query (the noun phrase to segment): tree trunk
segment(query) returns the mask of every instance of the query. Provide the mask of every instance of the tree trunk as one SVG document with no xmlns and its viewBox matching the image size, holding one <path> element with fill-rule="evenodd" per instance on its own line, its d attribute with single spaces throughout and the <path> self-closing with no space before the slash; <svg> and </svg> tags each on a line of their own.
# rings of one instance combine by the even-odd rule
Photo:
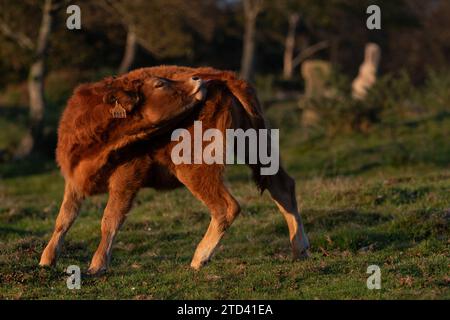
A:
<svg viewBox="0 0 450 320">
<path fill-rule="evenodd" d="M 135 58 L 137 45 L 137 37 L 135 31 L 135 27 L 131 25 L 130 25 L 128 29 L 127 35 L 126 44 L 124 55 L 117 73 L 122 74 L 128 72 L 133 64 Z"/>
<path fill-rule="evenodd" d="M 29 130 L 25 137 L 22 140 L 15 154 L 15 158 L 22 158 L 28 156 L 36 147 L 39 144 L 42 137 L 42 121 L 44 116 L 45 106 L 44 92 L 45 64 L 46 57 L 49 44 L 49 39 L 53 22 L 52 0 L 45 0 L 43 11 L 42 20 L 39 32 L 36 48 L 34 55 L 32 64 L 30 68 L 28 80 L 28 87 L 30 110 L 30 125 Z"/>
<path fill-rule="evenodd" d="M 326 40 L 320 42 L 310 46 L 301 49 L 300 53 L 292 60 L 292 65 L 293 69 L 297 68 L 301 63 L 315 54 L 320 51 L 329 47 L 329 42 Z"/>
<path fill-rule="evenodd" d="M 291 79 L 292 77 L 294 67 L 293 64 L 295 46 L 296 30 L 299 22 L 300 16 L 296 13 L 290 13 L 288 19 L 289 26 L 285 41 L 284 59 L 283 70 L 283 77 L 286 79 Z"/>
<path fill-rule="evenodd" d="M 253 76 L 254 58 L 255 45 L 256 27 L 256 21 L 258 16 L 262 9 L 262 0 L 244 0 L 244 10 L 245 26 L 243 48 L 243 53 L 241 63 L 241 77 L 246 80 L 251 80 Z"/>
</svg>

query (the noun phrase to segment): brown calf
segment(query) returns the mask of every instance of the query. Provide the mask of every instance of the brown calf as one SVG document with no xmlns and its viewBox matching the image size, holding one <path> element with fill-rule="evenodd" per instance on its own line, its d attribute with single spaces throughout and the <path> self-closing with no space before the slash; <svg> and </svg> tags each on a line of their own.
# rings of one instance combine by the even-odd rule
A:
<svg viewBox="0 0 450 320">
<path fill-rule="evenodd" d="M 103 82 L 78 89 L 70 100 L 60 123 L 57 153 L 57 159 L 66 181 L 65 195 L 52 237 L 41 257 L 41 266 L 54 264 L 65 234 L 77 216 L 83 197 L 99 193 L 110 192 L 101 225 L 102 237 L 100 244 L 93 258 L 88 272 L 95 274 L 103 272 L 107 269 L 111 255 L 112 243 L 131 206 L 132 201 L 140 188 L 169 189 L 184 185 L 211 210 L 211 221 L 207 231 L 197 248 L 191 263 L 192 268 L 198 269 L 208 261 L 226 230 L 232 223 L 240 211 L 239 205 L 223 183 L 224 164 L 174 164 L 170 153 L 177 143 L 170 138 L 171 129 L 185 128 L 193 135 L 193 120 L 202 120 L 203 129 L 215 128 L 224 133 L 227 128 L 262 129 L 267 127 L 256 95 L 248 83 L 237 78 L 233 73 L 207 68 L 193 68 L 170 66 L 163 66 L 136 70 L 122 77 L 111 80 L 109 85 Z M 261 164 L 250 165 L 256 182 L 261 191 L 268 190 L 287 222 L 294 258 L 307 257 L 309 245 L 298 210 L 295 192 L 295 183 L 282 168 L 273 176 L 260 176 Z M 108 113 L 112 106 L 106 104 L 117 100 L 126 109 L 127 118 L 114 119 Z"/>
</svg>

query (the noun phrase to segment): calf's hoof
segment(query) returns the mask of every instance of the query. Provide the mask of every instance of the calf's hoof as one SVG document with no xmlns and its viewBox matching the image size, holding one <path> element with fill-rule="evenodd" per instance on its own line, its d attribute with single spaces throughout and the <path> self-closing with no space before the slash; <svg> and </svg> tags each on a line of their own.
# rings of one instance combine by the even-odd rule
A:
<svg viewBox="0 0 450 320">
<path fill-rule="evenodd" d="M 291 241 L 293 256 L 294 260 L 304 260 L 310 257 L 310 251 L 309 253 L 310 243 L 308 238 L 304 233 L 303 236 L 294 238 L 292 242 Z"/>
<path fill-rule="evenodd" d="M 300 252 L 294 254 L 293 259 L 296 260 L 305 260 L 309 258 L 310 258 L 310 253 L 308 249 L 307 249 L 305 250 L 304 250 Z"/>
<path fill-rule="evenodd" d="M 98 268 L 91 267 L 87 270 L 86 274 L 87 276 L 94 277 L 102 276 L 102 275 L 106 274 L 107 269 L 106 267 L 102 267 Z"/>
<path fill-rule="evenodd" d="M 39 266 L 44 267 L 51 267 L 55 266 L 56 262 L 56 258 L 47 256 L 48 255 L 43 254 L 41 257 L 39 264 Z"/>
<path fill-rule="evenodd" d="M 209 258 L 208 260 L 200 261 L 202 260 L 197 261 L 193 260 L 192 261 L 190 265 L 194 270 L 198 271 L 209 262 Z"/>
</svg>

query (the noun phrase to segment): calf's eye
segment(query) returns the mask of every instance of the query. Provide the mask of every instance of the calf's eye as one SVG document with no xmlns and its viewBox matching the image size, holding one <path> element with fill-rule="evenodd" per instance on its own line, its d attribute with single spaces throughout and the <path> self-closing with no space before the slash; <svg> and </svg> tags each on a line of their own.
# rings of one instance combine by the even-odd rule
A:
<svg viewBox="0 0 450 320">
<path fill-rule="evenodd" d="M 164 82 L 162 81 L 156 81 L 154 85 L 154 88 L 160 88 L 164 86 Z"/>
</svg>

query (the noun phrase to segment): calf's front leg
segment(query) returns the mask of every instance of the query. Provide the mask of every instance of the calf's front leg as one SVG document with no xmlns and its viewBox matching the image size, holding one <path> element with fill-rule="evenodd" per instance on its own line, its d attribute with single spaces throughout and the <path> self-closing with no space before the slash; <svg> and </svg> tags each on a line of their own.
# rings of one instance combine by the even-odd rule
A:
<svg viewBox="0 0 450 320">
<path fill-rule="evenodd" d="M 54 231 L 50 240 L 42 254 L 39 265 L 42 266 L 47 266 L 54 265 L 61 249 L 64 238 L 66 234 L 78 215 L 83 196 L 80 195 L 69 182 L 66 181 L 64 197 L 60 210 L 55 223 Z"/>
<path fill-rule="evenodd" d="M 107 269 L 109 265 L 111 257 L 113 243 L 119 229 L 125 220 L 128 212 L 131 209 L 132 203 L 142 183 L 145 176 L 145 161 L 138 159 L 135 161 L 124 165 L 118 168 L 110 178 L 109 183 L 109 196 L 102 220 L 101 225 L 101 241 L 92 259 L 88 270 L 88 274 L 97 275 L 104 273 Z"/>
<path fill-rule="evenodd" d="M 97 275 L 106 272 L 110 262 L 113 242 L 119 229 L 125 220 L 126 216 L 130 209 L 134 194 L 130 194 L 126 192 L 121 193 L 121 192 L 114 191 L 110 193 L 107 205 L 105 209 L 101 224 L 101 241 L 91 261 L 88 273 L 92 275 Z"/>
</svg>

